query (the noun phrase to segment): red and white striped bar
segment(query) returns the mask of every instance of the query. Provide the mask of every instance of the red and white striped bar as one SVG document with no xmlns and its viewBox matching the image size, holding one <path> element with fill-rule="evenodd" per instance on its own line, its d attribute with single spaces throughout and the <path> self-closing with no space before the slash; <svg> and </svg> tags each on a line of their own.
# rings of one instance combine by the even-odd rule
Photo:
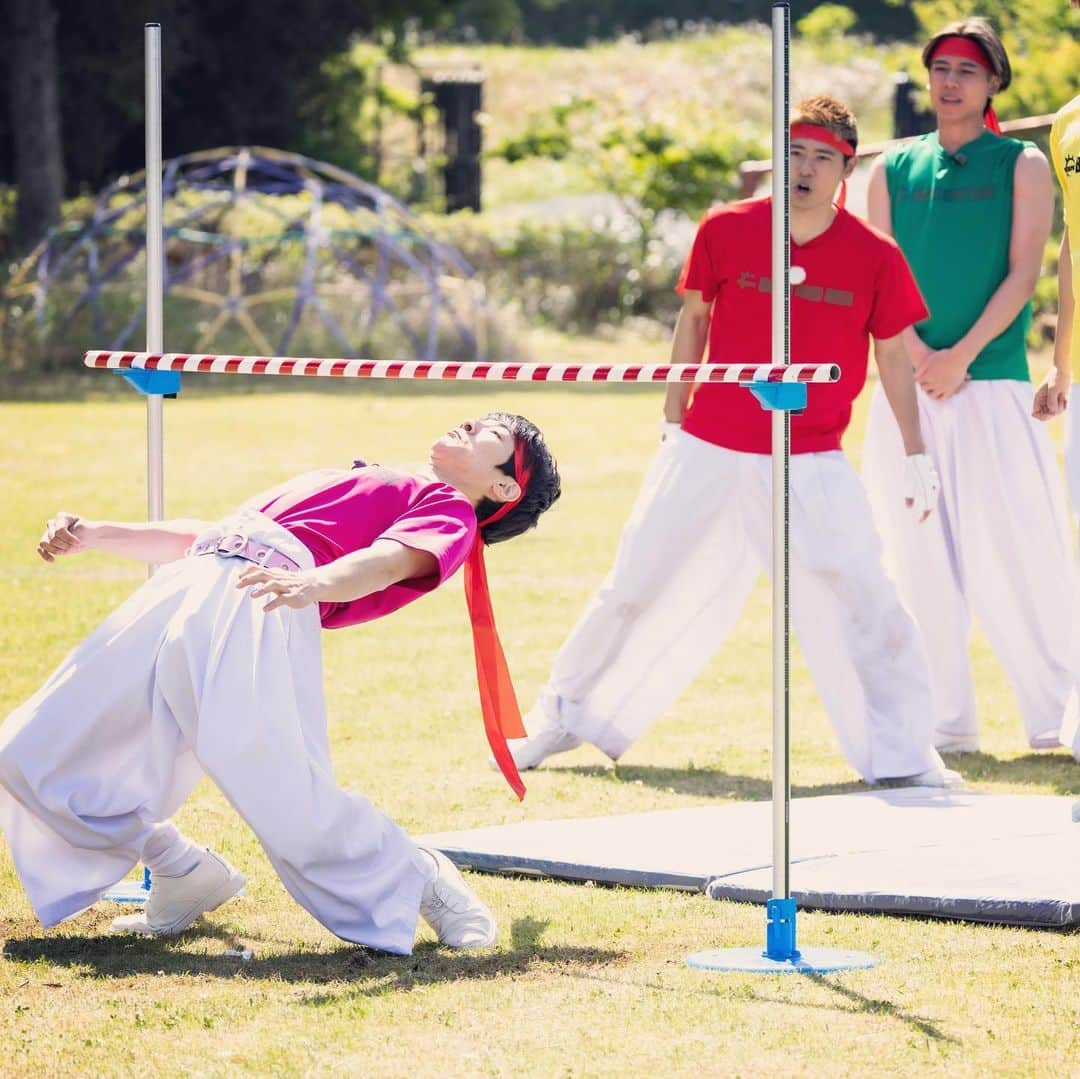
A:
<svg viewBox="0 0 1080 1079">
<path fill-rule="evenodd" d="M 721 382 L 742 384 L 762 382 L 834 383 L 840 379 L 840 368 L 834 364 L 625 364 L 553 364 L 399 361 L 389 361 L 178 354 L 161 354 L 111 351 L 87 351 L 83 360 L 87 368 L 121 370 L 132 369 L 203 373 L 373 379 L 589 383 Z"/>
</svg>

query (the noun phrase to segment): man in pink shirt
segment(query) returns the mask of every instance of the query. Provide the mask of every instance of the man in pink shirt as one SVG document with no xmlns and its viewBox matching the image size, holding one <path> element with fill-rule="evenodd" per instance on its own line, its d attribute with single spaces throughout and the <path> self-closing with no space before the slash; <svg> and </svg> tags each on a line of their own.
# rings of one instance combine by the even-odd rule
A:
<svg viewBox="0 0 1080 1079">
<path fill-rule="evenodd" d="M 115 919 L 114 930 L 175 934 L 240 891 L 245 878 L 214 852 L 196 847 L 169 820 L 204 773 L 214 781 L 258 837 L 288 891 L 320 922 L 343 939 L 403 955 L 411 952 L 418 913 L 450 947 L 485 947 L 495 943 L 495 919 L 441 853 L 420 848 L 361 795 L 342 790 L 334 779 L 326 731 L 319 632 L 384 616 L 438 586 L 464 564 L 486 723 L 496 756 L 509 760 L 499 728 L 521 726 L 501 651 L 494 633 L 482 559 L 483 544 L 508 539 L 531 527 L 561 493 L 557 467 L 538 429 L 522 417 L 497 412 L 457 427 L 434 443 L 427 468 L 411 475 L 367 465 L 309 473 L 249 500 L 236 514 L 215 525 L 189 520 L 138 524 L 100 522 L 63 512 L 50 521 L 37 549 L 46 562 L 84 550 L 107 551 L 162 567 L 67 657 L 46 684 L 0 726 L 0 823 L 28 897 L 42 923 L 51 927 L 88 907 L 142 860 L 153 872 L 146 914 Z M 507 778 L 523 792 L 511 764 Z"/>
</svg>

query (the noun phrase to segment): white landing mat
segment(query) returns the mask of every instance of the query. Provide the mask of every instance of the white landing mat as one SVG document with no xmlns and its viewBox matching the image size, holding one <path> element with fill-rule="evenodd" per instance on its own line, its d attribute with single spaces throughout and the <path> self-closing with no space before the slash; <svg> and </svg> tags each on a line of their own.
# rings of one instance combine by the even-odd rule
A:
<svg viewBox="0 0 1080 1079">
<path fill-rule="evenodd" d="M 915 787 L 791 800 L 791 889 L 801 908 L 896 913 L 1032 926 L 1063 927 L 1080 924 L 1080 824 L 1070 818 L 1075 798 L 1031 795 L 995 795 Z M 533 822 L 430 835 L 420 841 L 443 850 L 458 865 L 483 871 L 635 886 L 707 891 L 712 897 L 762 903 L 771 895 L 771 803 L 755 801 L 610 817 Z"/>
</svg>

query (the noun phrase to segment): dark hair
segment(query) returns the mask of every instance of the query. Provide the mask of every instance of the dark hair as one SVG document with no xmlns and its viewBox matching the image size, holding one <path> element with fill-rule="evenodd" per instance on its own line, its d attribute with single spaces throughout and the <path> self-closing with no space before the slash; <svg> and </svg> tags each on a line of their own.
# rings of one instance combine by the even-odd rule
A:
<svg viewBox="0 0 1080 1079">
<path fill-rule="evenodd" d="M 923 48 L 921 56 L 924 66 L 929 70 L 935 51 L 944 39 L 951 37 L 960 37 L 968 39 L 978 46 L 985 56 L 993 75 L 997 77 L 1000 83 L 999 90 L 1004 91 L 1010 85 L 1012 77 L 1011 67 L 1007 52 L 1000 38 L 989 22 L 980 16 L 951 22 L 932 37 Z"/>
<path fill-rule="evenodd" d="M 829 95 L 819 95 L 802 100 L 796 105 L 791 117 L 791 124 L 806 123 L 824 128 L 851 145 L 854 151 L 858 147 L 858 134 L 856 118 L 850 109 L 837 99 Z"/>
<path fill-rule="evenodd" d="M 524 447 L 524 464 L 531 472 L 526 491 L 521 500 L 503 517 L 487 526 L 481 526 L 480 535 L 485 544 L 501 542 L 512 538 L 535 526 L 539 518 L 561 495 L 561 483 L 556 462 L 538 427 L 522 416 L 503 412 L 493 412 L 482 418 L 504 423 L 510 430 L 516 443 Z M 484 498 L 476 508 L 477 519 L 481 521 L 497 511 L 502 503 Z M 512 455 L 498 467 L 508 476 L 514 477 L 514 456 Z"/>
</svg>

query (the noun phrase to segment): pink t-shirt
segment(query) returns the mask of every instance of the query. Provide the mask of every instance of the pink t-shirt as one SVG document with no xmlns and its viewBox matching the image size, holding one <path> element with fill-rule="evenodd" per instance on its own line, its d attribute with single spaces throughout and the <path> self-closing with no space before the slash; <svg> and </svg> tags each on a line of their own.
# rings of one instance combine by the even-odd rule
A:
<svg viewBox="0 0 1080 1079">
<path fill-rule="evenodd" d="M 451 576 L 466 559 L 477 530 L 475 511 L 469 499 L 456 488 L 435 480 L 393 471 L 374 464 L 349 469 L 326 469 L 304 475 L 252 502 L 258 509 L 288 530 L 310 550 L 318 567 L 373 544 L 377 539 L 390 539 L 435 557 L 438 567 L 437 574 L 403 581 L 352 602 L 319 604 L 323 628 L 339 628 L 383 617 L 429 592 Z"/>
</svg>

